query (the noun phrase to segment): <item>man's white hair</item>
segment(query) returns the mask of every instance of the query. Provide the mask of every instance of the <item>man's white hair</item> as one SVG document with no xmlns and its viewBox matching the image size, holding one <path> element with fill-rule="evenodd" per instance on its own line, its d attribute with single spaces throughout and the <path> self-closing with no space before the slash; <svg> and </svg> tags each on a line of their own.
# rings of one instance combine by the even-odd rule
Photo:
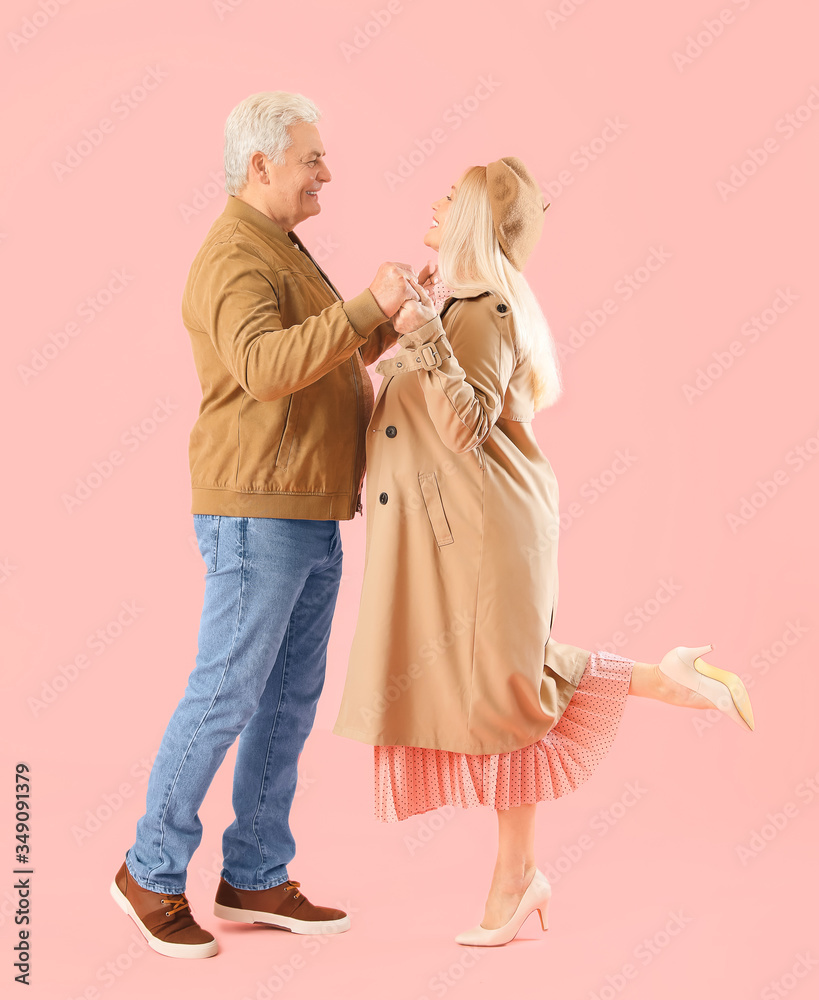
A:
<svg viewBox="0 0 819 1000">
<path fill-rule="evenodd" d="M 312 101 L 300 94 L 283 91 L 257 93 L 246 98 L 233 109 L 227 119 L 225 127 L 224 161 L 225 189 L 228 194 L 237 195 L 246 184 L 250 159 L 255 152 L 261 151 L 274 163 L 283 163 L 285 151 L 293 142 L 287 128 L 300 123 L 316 123 L 322 114 Z"/>
</svg>

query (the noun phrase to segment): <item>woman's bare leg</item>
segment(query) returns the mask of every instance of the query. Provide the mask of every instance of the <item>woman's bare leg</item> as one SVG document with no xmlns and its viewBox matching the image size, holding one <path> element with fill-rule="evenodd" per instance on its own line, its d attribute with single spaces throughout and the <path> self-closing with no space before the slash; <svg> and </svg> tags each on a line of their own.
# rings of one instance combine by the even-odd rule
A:
<svg viewBox="0 0 819 1000">
<path fill-rule="evenodd" d="M 660 671 L 658 664 L 634 662 L 628 694 L 658 700 L 668 704 L 697 709 L 709 709 L 715 707 L 713 703 L 703 696 L 692 691 Z"/>
<path fill-rule="evenodd" d="M 504 810 L 497 810 L 498 824 L 498 853 L 482 925 L 488 929 L 499 927 L 506 923 L 514 913 L 526 889 L 534 876 L 536 866 L 534 858 L 535 804 L 527 804 Z"/>
</svg>

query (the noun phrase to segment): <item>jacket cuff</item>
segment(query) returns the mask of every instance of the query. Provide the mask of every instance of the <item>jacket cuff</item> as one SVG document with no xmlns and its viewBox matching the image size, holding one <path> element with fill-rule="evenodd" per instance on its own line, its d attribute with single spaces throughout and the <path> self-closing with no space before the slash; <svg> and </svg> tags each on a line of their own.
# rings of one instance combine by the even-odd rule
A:
<svg viewBox="0 0 819 1000">
<path fill-rule="evenodd" d="M 371 291 L 368 287 L 358 295 L 342 303 L 343 309 L 353 327 L 360 336 L 367 338 L 380 325 L 390 319 L 382 312 Z"/>
<path fill-rule="evenodd" d="M 428 343 L 435 343 L 445 332 L 439 316 L 436 315 L 433 319 L 418 329 L 402 335 L 398 337 L 398 341 L 401 346 L 406 348 L 413 349 Z"/>
</svg>

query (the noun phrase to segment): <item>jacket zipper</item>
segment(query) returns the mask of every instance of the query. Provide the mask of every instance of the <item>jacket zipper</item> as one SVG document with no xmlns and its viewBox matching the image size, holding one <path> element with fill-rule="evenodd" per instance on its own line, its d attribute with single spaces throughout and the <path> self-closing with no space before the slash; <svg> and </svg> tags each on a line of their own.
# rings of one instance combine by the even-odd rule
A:
<svg viewBox="0 0 819 1000">
<path fill-rule="evenodd" d="M 304 246 L 300 244 L 293 244 L 309 258 L 328 286 L 336 296 L 339 301 L 342 297 L 323 270 Z M 354 354 L 350 360 L 356 394 L 356 425 L 357 431 L 360 424 L 360 389 Z M 358 485 L 355 501 L 355 509 L 350 513 L 352 517 L 357 513 L 363 513 L 361 494 L 363 479 L 363 474 Z M 355 478 L 358 467 L 358 459 L 360 447 L 359 436 L 357 433 L 356 442 L 356 447 L 354 459 L 353 482 L 355 482 Z"/>
<path fill-rule="evenodd" d="M 350 359 L 356 393 L 356 446 L 354 462 L 353 481 L 354 483 L 358 467 L 358 460 L 360 445 L 360 395 L 358 377 L 354 354 Z M 357 488 L 356 506 L 352 516 L 356 513 L 362 511 L 361 496 L 361 481 L 359 481 Z"/>
</svg>

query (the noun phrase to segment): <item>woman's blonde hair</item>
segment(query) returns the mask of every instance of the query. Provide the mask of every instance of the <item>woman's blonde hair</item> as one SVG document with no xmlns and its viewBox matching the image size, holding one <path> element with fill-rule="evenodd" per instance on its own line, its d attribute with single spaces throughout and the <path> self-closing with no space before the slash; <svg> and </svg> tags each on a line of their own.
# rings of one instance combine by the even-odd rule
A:
<svg viewBox="0 0 819 1000">
<path fill-rule="evenodd" d="M 466 294 L 477 295 L 488 290 L 497 294 L 509 303 L 514 321 L 516 347 L 519 360 L 528 365 L 531 372 L 535 411 L 553 405 L 562 393 L 562 383 L 556 347 L 547 322 L 538 302 L 523 274 L 515 268 L 503 253 L 494 231 L 487 188 L 485 167 L 473 166 L 465 171 L 458 186 L 457 195 L 449 210 L 440 240 L 438 264 L 440 280 L 460 295 Z"/>
</svg>

